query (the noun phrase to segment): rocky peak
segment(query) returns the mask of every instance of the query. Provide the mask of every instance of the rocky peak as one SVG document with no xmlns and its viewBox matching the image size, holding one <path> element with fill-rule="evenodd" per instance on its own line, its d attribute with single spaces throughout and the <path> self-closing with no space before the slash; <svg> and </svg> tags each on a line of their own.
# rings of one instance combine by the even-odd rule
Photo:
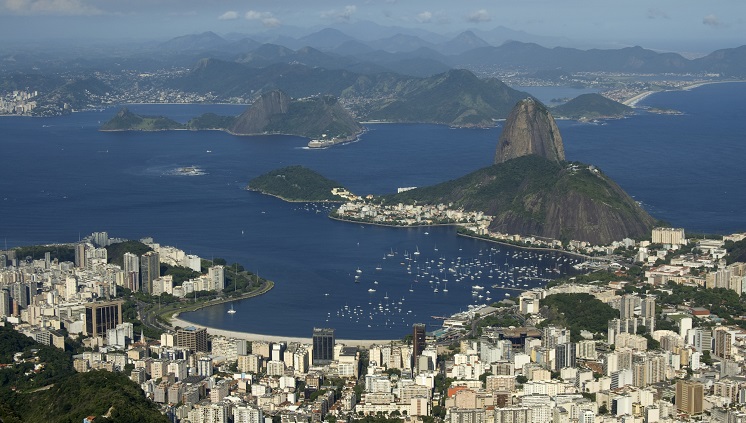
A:
<svg viewBox="0 0 746 423">
<path fill-rule="evenodd" d="M 239 116 L 230 131 L 239 134 L 254 134 L 263 132 L 265 127 L 269 124 L 271 116 L 288 113 L 291 98 L 283 92 L 278 90 L 274 90 L 263 94 L 243 113 Z"/>
<path fill-rule="evenodd" d="M 538 155 L 552 161 L 565 161 L 564 149 L 560 133 L 554 119 L 548 109 L 539 102 L 530 97 L 521 101 L 513 108 L 504 124 L 503 130 L 499 139 L 495 159 L 496 164 L 502 163 L 514 158 L 532 154 Z"/>
</svg>

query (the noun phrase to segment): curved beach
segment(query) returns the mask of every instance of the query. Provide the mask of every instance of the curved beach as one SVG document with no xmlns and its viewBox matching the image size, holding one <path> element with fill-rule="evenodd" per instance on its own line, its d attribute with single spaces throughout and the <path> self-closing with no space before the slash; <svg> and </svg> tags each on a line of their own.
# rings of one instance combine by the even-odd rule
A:
<svg viewBox="0 0 746 423">
<path fill-rule="evenodd" d="M 307 344 L 312 344 L 312 338 L 267 335 L 237 331 L 225 330 L 196 324 L 179 318 L 179 313 L 172 315 L 171 322 L 172 327 L 180 326 L 181 327 L 193 326 L 198 327 L 204 327 L 210 335 L 214 335 L 230 337 L 252 341 L 283 342 L 297 342 Z M 389 339 L 381 340 L 358 340 L 336 339 L 337 343 L 354 346 L 368 347 L 375 344 L 384 344 L 393 341 Z"/>
</svg>

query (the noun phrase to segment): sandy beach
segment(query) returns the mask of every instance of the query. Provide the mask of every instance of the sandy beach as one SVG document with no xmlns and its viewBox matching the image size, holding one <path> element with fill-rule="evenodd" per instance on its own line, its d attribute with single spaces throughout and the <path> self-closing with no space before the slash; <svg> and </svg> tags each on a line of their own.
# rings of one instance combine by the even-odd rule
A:
<svg viewBox="0 0 746 423">
<path fill-rule="evenodd" d="M 741 82 L 746 82 L 746 81 L 701 81 L 697 82 L 694 82 L 688 85 L 679 88 L 666 90 L 660 90 L 656 91 L 652 90 L 643 92 L 621 103 L 631 107 L 635 107 L 641 101 L 651 95 L 656 93 L 668 91 L 678 91 L 676 90 L 686 91 L 690 90 L 707 85 L 714 84 L 724 83 Z"/>
<path fill-rule="evenodd" d="M 294 337 L 267 335 L 244 332 L 226 330 L 198 325 L 188 321 L 179 318 L 178 312 L 171 317 L 171 327 L 189 327 L 187 326 L 203 327 L 207 329 L 208 334 L 245 339 L 249 341 L 288 342 L 297 342 L 307 344 L 311 344 L 311 337 Z M 336 343 L 352 346 L 368 347 L 375 344 L 385 344 L 391 342 L 391 340 L 358 340 L 336 339 Z"/>
<path fill-rule="evenodd" d="M 622 104 L 626 105 L 630 107 L 636 107 L 637 104 L 644 99 L 653 94 L 660 91 L 646 91 L 644 92 L 639 94 L 627 100 L 625 100 Z"/>
</svg>

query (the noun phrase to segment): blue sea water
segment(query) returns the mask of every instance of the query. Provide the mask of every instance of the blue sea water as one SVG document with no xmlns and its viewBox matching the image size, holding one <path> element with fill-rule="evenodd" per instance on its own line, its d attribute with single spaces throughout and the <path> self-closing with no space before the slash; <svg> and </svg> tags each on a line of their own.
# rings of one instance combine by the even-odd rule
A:
<svg viewBox="0 0 746 423">
<path fill-rule="evenodd" d="M 237 314 L 227 315 L 228 304 L 212 307 L 184 316 L 200 324 L 235 330 L 290 336 L 308 336 L 313 326 L 335 326 L 339 338 L 400 338 L 414 322 L 438 323 L 430 317 L 449 314 L 481 301 L 497 278 L 487 279 L 486 261 L 505 267 L 569 268 L 562 258 L 520 255 L 504 247 L 455 236 L 454 228 L 386 228 L 331 221 L 318 206 L 288 203 L 243 189 L 251 178 L 284 165 L 303 164 L 345 185 L 358 194 L 393 192 L 398 187 L 427 185 L 455 178 L 491 163 L 500 129 L 453 129 L 436 125 L 372 124 L 358 142 L 322 150 L 305 149 L 306 140 L 291 136 L 239 137 L 216 131 L 135 133 L 101 133 L 96 128 L 116 112 L 112 109 L 54 118 L 0 117 L 0 229 L 0 236 L 9 246 L 73 241 L 94 231 L 106 230 L 113 236 L 137 239 L 146 235 L 165 245 L 173 245 L 206 258 L 224 257 L 277 282 L 273 290 L 260 298 L 236 303 Z M 718 84 L 683 92 L 660 93 L 650 97 L 643 104 L 680 110 L 683 116 L 644 114 L 594 125 L 559 121 L 568 159 L 596 164 L 639 201 L 656 217 L 691 231 L 727 233 L 746 230 L 743 212 L 746 208 L 744 95 L 746 84 Z M 138 113 L 167 115 L 182 121 L 206 111 L 222 114 L 239 114 L 245 106 L 211 105 L 134 105 L 129 108 Z M 443 294 L 444 283 L 416 276 L 416 268 L 456 262 L 481 264 L 482 276 L 473 264 L 468 272 L 479 277 L 455 282 L 453 273 Z M 176 176 L 171 173 L 177 167 L 195 165 L 206 170 L 204 176 Z M 405 254 L 422 251 L 407 274 Z M 513 291 L 491 289 L 494 301 Z M 482 299 L 472 294 L 472 285 L 484 286 Z M 534 286 L 541 281 L 520 282 Z"/>
</svg>

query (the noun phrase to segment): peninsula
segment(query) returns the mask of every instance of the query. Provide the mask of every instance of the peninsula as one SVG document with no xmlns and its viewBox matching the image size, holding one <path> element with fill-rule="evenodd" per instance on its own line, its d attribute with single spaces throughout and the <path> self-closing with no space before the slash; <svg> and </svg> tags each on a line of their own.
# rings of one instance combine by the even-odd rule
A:
<svg viewBox="0 0 746 423">
<path fill-rule="evenodd" d="M 369 201 L 358 201 L 345 204 L 333 215 L 337 218 L 381 224 L 410 225 L 453 223 L 466 219 L 465 226 L 478 235 L 486 235 L 501 239 L 515 235 L 544 238 L 548 245 L 565 245 L 571 241 L 579 241 L 599 245 L 606 245 L 624 238 L 635 238 L 648 233 L 656 221 L 614 182 L 594 166 L 565 160 L 562 138 L 551 114 L 541 103 L 529 98 L 519 102 L 511 112 L 498 142 L 494 165 L 478 170 L 460 178 L 433 186 L 414 189 Z"/>
<path fill-rule="evenodd" d="M 313 170 L 300 166 L 291 166 L 274 170 L 253 179 L 249 183 L 246 189 L 274 196 L 289 202 L 343 202 L 355 198 L 338 183 L 321 175 Z"/>
</svg>

